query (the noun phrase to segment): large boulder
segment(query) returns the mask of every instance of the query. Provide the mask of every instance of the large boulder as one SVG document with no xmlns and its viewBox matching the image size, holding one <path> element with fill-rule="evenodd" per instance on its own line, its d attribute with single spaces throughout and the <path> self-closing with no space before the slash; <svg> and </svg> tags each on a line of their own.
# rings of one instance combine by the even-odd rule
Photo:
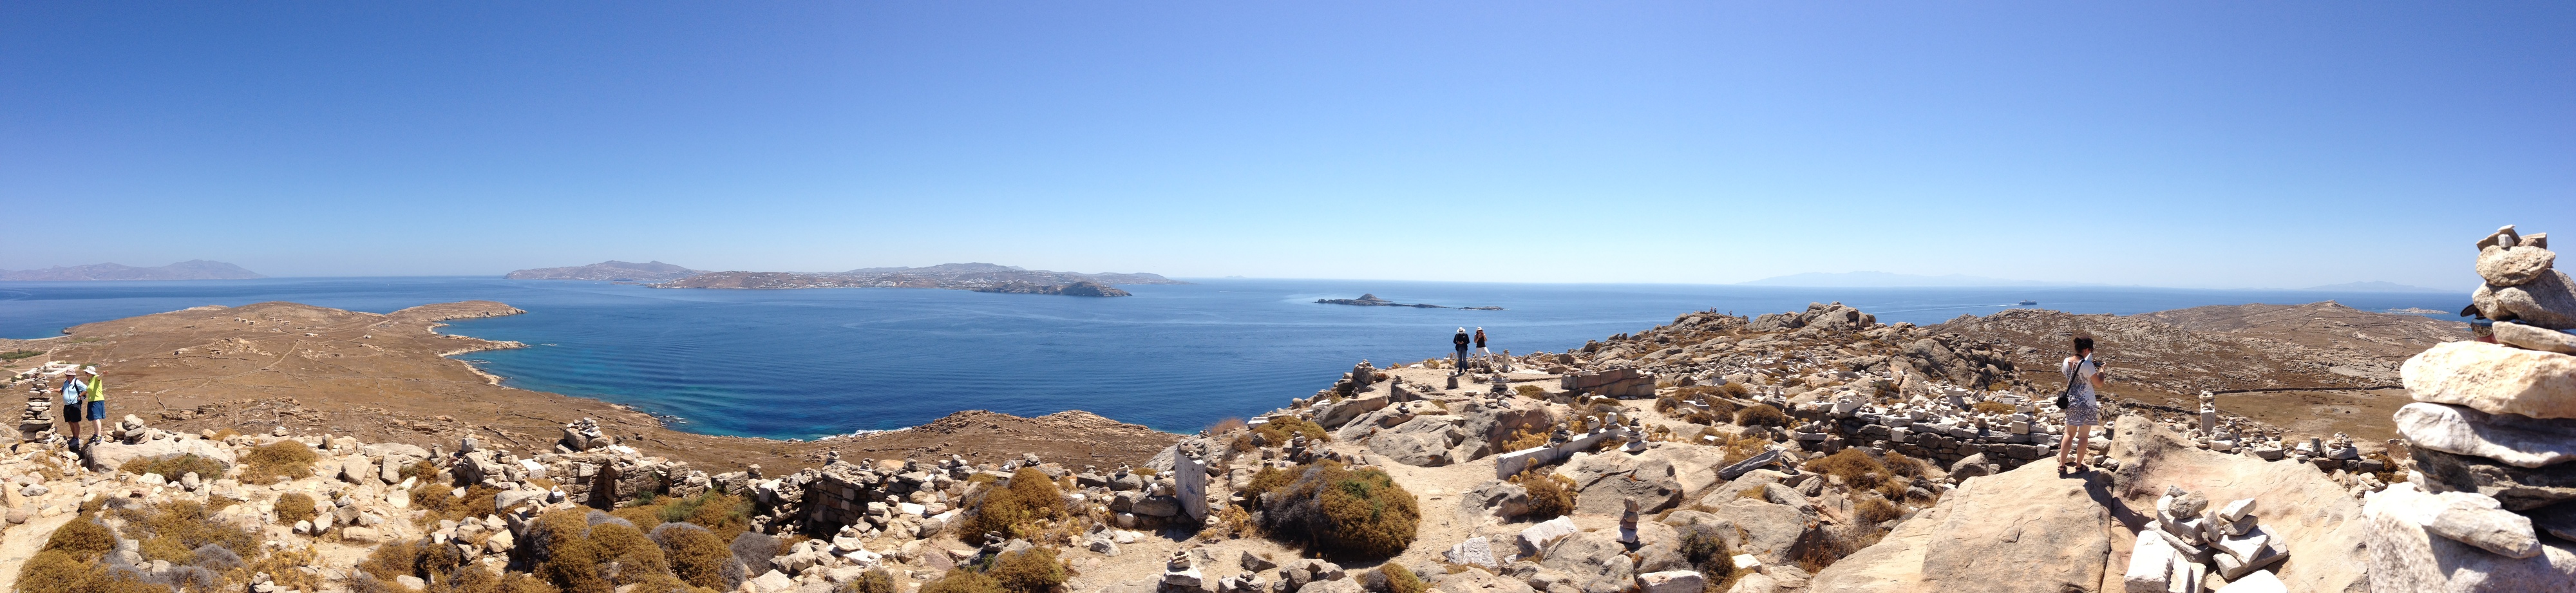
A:
<svg viewBox="0 0 2576 593">
<path fill-rule="evenodd" d="M 1634 455 L 1616 450 L 1602 453 L 1579 453 L 1556 471 L 1574 480 L 1578 488 L 1577 513 L 1616 516 L 1624 512 L 1624 499 L 1636 499 L 1642 512 L 1653 513 L 1678 506 L 1683 490 L 1674 465 L 1666 460 Z"/>
<path fill-rule="evenodd" d="M 1634 564 L 1627 554 L 1628 550 L 1611 533 L 1596 531 L 1577 533 L 1559 540 L 1545 551 L 1542 566 L 1575 575 L 1577 585 L 1586 593 L 1618 593 L 1632 585 L 1635 578 Z"/>
<path fill-rule="evenodd" d="M 202 439 L 186 438 L 169 438 L 147 441 L 137 444 L 126 444 L 114 442 L 101 442 L 90 447 L 89 463 L 94 469 L 111 470 L 120 468 L 127 462 L 138 459 L 156 459 L 191 454 L 217 461 L 229 466 L 237 460 L 232 453 L 218 443 Z"/>
<path fill-rule="evenodd" d="M 2528 558 L 2511 558 L 2428 532 L 2423 509 L 2439 507 L 2433 496 L 2402 483 L 2370 495 L 2364 512 L 2366 519 L 2366 555 L 2369 591 L 2378 592 L 2433 592 L 2466 593 L 2475 592 L 2576 591 L 2576 543 L 2547 538 L 2539 538 L 2540 553 Z"/>
<path fill-rule="evenodd" d="M 2405 386 L 2417 401 L 2462 405 L 2492 414 L 2515 414 L 2537 418 L 2576 418 L 2576 356 L 2477 342 L 2447 342 L 2408 359 L 2400 369 Z"/>
<path fill-rule="evenodd" d="M 1449 415 L 1423 415 L 1414 417 L 1392 428 L 1382 430 L 1367 440 L 1370 450 L 1404 464 L 1428 467 L 1446 466 L 1454 462 L 1450 457 L 1450 451 L 1464 437 L 1459 427 L 1463 418 Z"/>
<path fill-rule="evenodd" d="M 2474 492 L 2496 498 L 2509 510 L 2524 511 L 2576 499 L 2576 464 L 2560 464 L 2538 468 L 2524 468 L 2508 465 L 2486 458 L 2455 454 L 2424 448 L 2410 449 L 2418 470 L 2434 489 Z"/>
<path fill-rule="evenodd" d="M 1740 534 L 1741 539 L 1729 542 L 1737 553 L 1753 555 L 1769 565 L 1784 564 L 1794 559 L 1794 549 L 1815 523 L 1812 511 L 1803 512 L 1797 507 L 1752 499 L 1735 499 L 1705 511 L 1717 520 L 1716 532 L 1722 535 Z"/>
<path fill-rule="evenodd" d="M 2393 416 L 2399 431 L 2413 447 L 2493 459 L 2516 467 L 2537 468 L 2576 459 L 2576 419 L 2537 419 L 2516 415 L 2493 415 L 2463 406 L 2419 402 L 2405 405 Z"/>
<path fill-rule="evenodd" d="M 1346 398 L 1339 401 L 1318 405 L 1314 417 L 1314 422 L 1328 430 L 1338 428 L 1363 414 L 1385 408 L 1390 402 L 1389 398 L 1384 396 Z"/>
<path fill-rule="evenodd" d="M 1527 513 L 1529 509 L 1529 495 L 1525 487 L 1497 479 L 1484 482 L 1460 495 L 1459 514 L 1471 524 L 1479 524 L 1488 519 L 1508 519 Z"/>
<path fill-rule="evenodd" d="M 2483 285 L 2472 293 L 2472 303 L 2489 318 L 2501 321 L 2510 320 L 2551 329 L 2576 329 L 2576 284 L 2562 271 L 2551 269 L 2537 276 L 2533 281 L 2517 286 L 2503 287 Z"/>
</svg>

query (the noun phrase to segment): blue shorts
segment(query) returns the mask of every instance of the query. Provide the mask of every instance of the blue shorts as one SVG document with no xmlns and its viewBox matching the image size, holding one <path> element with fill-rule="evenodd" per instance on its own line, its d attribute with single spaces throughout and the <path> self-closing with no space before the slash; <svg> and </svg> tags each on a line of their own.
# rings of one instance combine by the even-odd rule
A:
<svg viewBox="0 0 2576 593">
<path fill-rule="evenodd" d="M 85 401 L 86 412 L 85 416 L 87 420 L 103 420 L 106 416 L 106 405 L 103 400 Z"/>
</svg>

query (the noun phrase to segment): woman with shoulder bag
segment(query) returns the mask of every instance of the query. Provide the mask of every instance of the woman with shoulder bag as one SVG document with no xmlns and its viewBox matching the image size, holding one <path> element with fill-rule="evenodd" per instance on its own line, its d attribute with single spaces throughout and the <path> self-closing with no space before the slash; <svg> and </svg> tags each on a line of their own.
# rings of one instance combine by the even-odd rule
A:
<svg viewBox="0 0 2576 593">
<path fill-rule="evenodd" d="M 2067 386 L 2059 396 L 2058 402 L 2065 414 L 2066 428 L 2059 444 L 2058 468 L 2062 473 L 2070 464 L 2081 470 L 2088 469 L 2084 462 L 2088 452 L 2090 432 L 2099 422 L 2098 391 L 2105 383 L 2100 364 L 2090 358 L 2094 348 L 2093 338 L 2088 335 L 2078 334 L 2073 339 L 2074 355 L 2063 360 L 2061 370 L 2068 380 Z"/>
</svg>

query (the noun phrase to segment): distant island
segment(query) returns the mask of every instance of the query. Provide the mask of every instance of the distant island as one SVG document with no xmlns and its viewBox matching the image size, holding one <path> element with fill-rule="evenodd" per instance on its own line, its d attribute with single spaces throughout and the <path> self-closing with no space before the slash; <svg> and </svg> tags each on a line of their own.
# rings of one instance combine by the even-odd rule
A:
<svg viewBox="0 0 2576 593">
<path fill-rule="evenodd" d="M 576 280 L 650 282 L 675 280 L 706 272 L 657 261 L 638 263 L 611 260 L 590 265 L 516 270 L 505 275 L 505 279 L 524 280 Z"/>
<path fill-rule="evenodd" d="M 1383 299 L 1372 294 L 1364 294 L 1356 299 L 1318 299 L 1315 303 L 1361 306 L 1403 307 L 1420 308 L 1451 308 L 1465 310 L 1503 310 L 1503 307 L 1493 306 L 1467 307 L 1448 307 L 1430 304 L 1413 304 L 1399 303 Z"/>
<path fill-rule="evenodd" d="M 105 281 L 128 280 L 230 280 L 267 278 L 263 275 L 229 263 L 204 260 L 191 260 L 157 267 L 137 267 L 110 263 L 16 271 L 0 270 L 0 281 Z"/>
<path fill-rule="evenodd" d="M 762 272 L 729 271 L 703 273 L 646 286 L 660 288 L 799 289 L 804 288 L 936 288 L 1002 293 L 1110 297 L 1131 295 L 1113 285 L 1188 284 L 1149 273 L 1086 273 L 1037 270 L 986 263 L 953 263 L 922 267 L 896 267 L 864 268 L 834 273 Z"/>
<path fill-rule="evenodd" d="M 1955 274 L 1936 276 L 1891 273 L 1872 271 L 1856 271 L 1843 273 L 1804 273 L 1773 277 L 1739 283 L 1754 286 L 1824 287 L 2012 287 L 2035 286 L 2070 286 L 2075 284 L 2006 279 Z"/>
<path fill-rule="evenodd" d="M 2426 293 L 2447 292 L 2466 293 L 2466 290 L 2447 290 L 2408 285 L 2382 281 L 2361 281 L 2347 283 L 2309 287 L 2300 290 L 2315 291 L 2363 292 L 2417 292 Z"/>
</svg>

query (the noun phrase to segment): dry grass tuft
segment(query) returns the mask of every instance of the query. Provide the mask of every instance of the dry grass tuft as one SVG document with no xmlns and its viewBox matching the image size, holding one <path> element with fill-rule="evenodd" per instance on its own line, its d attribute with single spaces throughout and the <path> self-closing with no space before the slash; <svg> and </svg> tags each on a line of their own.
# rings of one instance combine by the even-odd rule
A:
<svg viewBox="0 0 2576 593">
<path fill-rule="evenodd" d="M 318 454 L 309 446 L 297 441 L 283 440 L 271 444 L 258 446 L 241 456 L 242 470 L 238 480 L 247 484 L 272 484 L 312 476 L 314 463 L 319 459 Z"/>
<path fill-rule="evenodd" d="M 1524 488 L 1529 494 L 1530 517 L 1536 520 L 1547 520 L 1572 513 L 1576 505 L 1578 494 L 1575 482 L 1570 478 L 1539 469 L 1530 469 L 1515 475 L 1508 481 Z"/>
</svg>

